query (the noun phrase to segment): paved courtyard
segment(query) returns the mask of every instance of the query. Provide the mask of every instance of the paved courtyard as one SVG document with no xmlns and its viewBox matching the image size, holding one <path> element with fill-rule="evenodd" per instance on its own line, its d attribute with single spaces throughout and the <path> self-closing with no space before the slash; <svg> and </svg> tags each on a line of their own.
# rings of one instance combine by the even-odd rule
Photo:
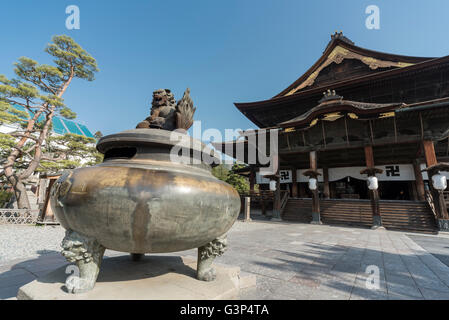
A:
<svg viewBox="0 0 449 320">
<path fill-rule="evenodd" d="M 229 265 L 240 266 L 243 272 L 255 274 L 257 278 L 257 288 L 247 289 L 241 293 L 241 299 L 341 299 L 345 300 L 374 299 L 449 299 L 449 250 L 449 235 L 431 236 L 407 233 L 342 227 L 257 221 L 246 223 L 239 221 L 234 225 L 229 234 L 229 249 L 223 256 L 216 259 L 218 263 Z M 67 263 L 57 251 L 64 232 L 61 227 L 42 227 L 8 226 L 2 225 L 0 229 L 0 299 L 14 299 L 19 287 L 52 270 Z M 375 285 L 377 281 L 367 283 L 367 278 L 374 279 L 376 274 L 367 274 L 367 268 L 378 272 L 378 289 Z M 197 255 L 195 249 L 174 254 L 193 256 Z M 106 257 L 116 256 L 124 254 L 107 250 Z"/>
</svg>

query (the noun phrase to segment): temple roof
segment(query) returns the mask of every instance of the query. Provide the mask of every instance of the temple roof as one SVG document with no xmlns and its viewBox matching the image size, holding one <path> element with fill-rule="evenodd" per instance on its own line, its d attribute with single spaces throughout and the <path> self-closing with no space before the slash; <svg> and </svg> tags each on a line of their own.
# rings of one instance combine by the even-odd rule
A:
<svg viewBox="0 0 449 320">
<path fill-rule="evenodd" d="M 299 116 L 279 124 L 280 127 L 286 128 L 296 126 L 303 126 L 308 125 L 316 119 L 322 118 L 326 120 L 332 121 L 342 117 L 344 113 L 351 113 L 358 117 L 361 116 L 368 116 L 372 115 L 376 116 L 387 116 L 387 113 L 391 112 L 406 106 L 405 104 L 399 103 L 389 103 L 385 104 L 361 102 L 356 101 L 344 100 L 342 96 L 339 96 L 334 92 L 329 91 L 324 93 L 324 98 L 320 100 L 318 105 Z"/>
<path fill-rule="evenodd" d="M 368 96 L 362 97 L 353 93 L 361 92 L 373 84 L 388 80 L 402 79 L 404 77 L 414 77 L 424 71 L 433 73 L 436 68 L 445 67 L 449 68 L 449 56 L 439 58 L 413 57 L 379 52 L 358 47 L 341 33 L 335 33 L 321 57 L 311 68 L 287 88 L 273 98 L 261 101 L 242 103 L 234 103 L 237 108 L 250 120 L 261 128 L 277 127 L 281 123 L 300 116 L 315 106 L 323 91 L 330 89 L 337 90 L 348 96 L 349 100 L 376 102 L 388 103 L 394 102 L 410 104 L 416 102 L 412 100 L 410 96 L 406 96 L 395 101 L 382 99 L 377 100 Z"/>
<path fill-rule="evenodd" d="M 428 57 L 416 57 L 392 54 L 375 51 L 356 46 L 353 42 L 343 35 L 342 32 L 336 33 L 331 36 L 331 40 L 322 55 L 311 68 L 294 82 L 275 97 L 287 96 L 297 93 L 306 88 L 314 86 L 322 74 L 333 65 L 339 65 L 350 60 L 356 60 L 358 63 L 357 67 L 360 69 L 358 74 L 351 74 L 351 71 L 346 68 L 340 68 L 341 78 L 346 78 L 353 75 L 365 75 L 387 70 L 411 66 L 415 64 L 433 59 Z M 325 83 L 336 79 L 324 79 Z M 363 63 L 367 67 L 362 70 Z M 354 70 L 354 63 L 350 68 Z"/>
</svg>

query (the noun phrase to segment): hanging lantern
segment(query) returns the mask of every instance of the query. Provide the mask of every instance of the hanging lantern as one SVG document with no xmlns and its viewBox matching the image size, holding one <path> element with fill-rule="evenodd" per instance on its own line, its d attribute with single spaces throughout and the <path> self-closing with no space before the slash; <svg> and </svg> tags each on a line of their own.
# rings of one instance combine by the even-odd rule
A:
<svg viewBox="0 0 449 320">
<path fill-rule="evenodd" d="M 276 181 L 274 180 L 270 180 L 269 185 L 269 187 L 270 191 L 276 191 Z"/>
<path fill-rule="evenodd" d="M 378 181 L 377 177 L 373 176 L 369 177 L 368 177 L 367 181 L 368 189 L 371 190 L 377 190 L 378 188 Z"/>
<path fill-rule="evenodd" d="M 435 174 L 437 175 L 432 176 L 432 184 L 435 189 L 439 191 L 442 191 L 446 189 L 447 187 L 447 180 L 446 176 L 439 174 Z"/>
<path fill-rule="evenodd" d="M 317 189 L 317 179 L 314 178 L 310 178 L 309 181 L 309 189 L 313 191 Z"/>
</svg>

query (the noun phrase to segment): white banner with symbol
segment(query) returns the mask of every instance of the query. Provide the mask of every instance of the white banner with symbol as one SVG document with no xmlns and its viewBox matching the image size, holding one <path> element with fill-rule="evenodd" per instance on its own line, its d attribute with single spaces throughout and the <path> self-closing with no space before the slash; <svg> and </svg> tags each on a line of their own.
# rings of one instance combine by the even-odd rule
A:
<svg viewBox="0 0 449 320">
<path fill-rule="evenodd" d="M 382 169 L 384 173 L 376 175 L 379 181 L 414 181 L 415 179 L 414 169 L 412 164 L 393 164 L 391 165 L 376 166 L 376 168 Z M 340 168 L 329 168 L 329 181 L 332 182 L 344 179 L 345 178 L 350 177 L 361 180 L 366 180 L 368 176 L 360 174 L 360 171 L 367 167 L 342 167 Z M 292 170 L 280 170 L 281 183 L 292 183 Z M 299 169 L 297 172 L 297 181 L 307 183 L 309 178 L 303 175 L 306 169 Z M 257 173 L 256 176 L 256 184 L 269 184 L 269 179 Z M 322 174 L 318 178 L 318 182 L 323 182 L 323 172 L 321 168 L 317 171 Z M 428 180 L 427 172 L 422 173 L 424 180 Z M 442 172 L 442 174 L 449 178 L 449 172 Z M 426 164 L 421 164 L 421 170 L 426 168 Z"/>
</svg>

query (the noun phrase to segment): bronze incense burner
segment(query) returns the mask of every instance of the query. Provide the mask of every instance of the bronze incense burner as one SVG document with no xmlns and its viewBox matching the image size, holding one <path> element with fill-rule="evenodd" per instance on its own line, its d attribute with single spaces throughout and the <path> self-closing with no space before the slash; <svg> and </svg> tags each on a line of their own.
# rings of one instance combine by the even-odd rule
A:
<svg viewBox="0 0 449 320">
<path fill-rule="evenodd" d="M 130 253 L 134 259 L 139 259 L 144 253 L 166 253 L 198 248 L 197 278 L 206 281 L 215 280 L 215 272 L 211 265 L 214 258 L 223 253 L 226 247 L 226 233 L 237 219 L 240 209 L 240 198 L 235 189 L 211 175 L 211 160 L 219 162 L 211 149 L 187 135 L 158 128 L 139 128 L 103 137 L 97 144 L 97 149 L 105 155 L 104 162 L 93 167 L 80 168 L 64 173 L 52 188 L 51 204 L 57 218 L 67 232 L 62 244 L 63 250 L 62 254 L 71 262 L 76 262 L 80 270 L 80 278 L 74 283 L 66 285 L 68 290 L 73 293 L 82 292 L 92 289 L 96 282 L 105 248 Z M 177 147 L 183 150 L 182 162 L 173 161 L 173 151 Z M 161 119 L 157 119 L 159 125 Z"/>
</svg>

